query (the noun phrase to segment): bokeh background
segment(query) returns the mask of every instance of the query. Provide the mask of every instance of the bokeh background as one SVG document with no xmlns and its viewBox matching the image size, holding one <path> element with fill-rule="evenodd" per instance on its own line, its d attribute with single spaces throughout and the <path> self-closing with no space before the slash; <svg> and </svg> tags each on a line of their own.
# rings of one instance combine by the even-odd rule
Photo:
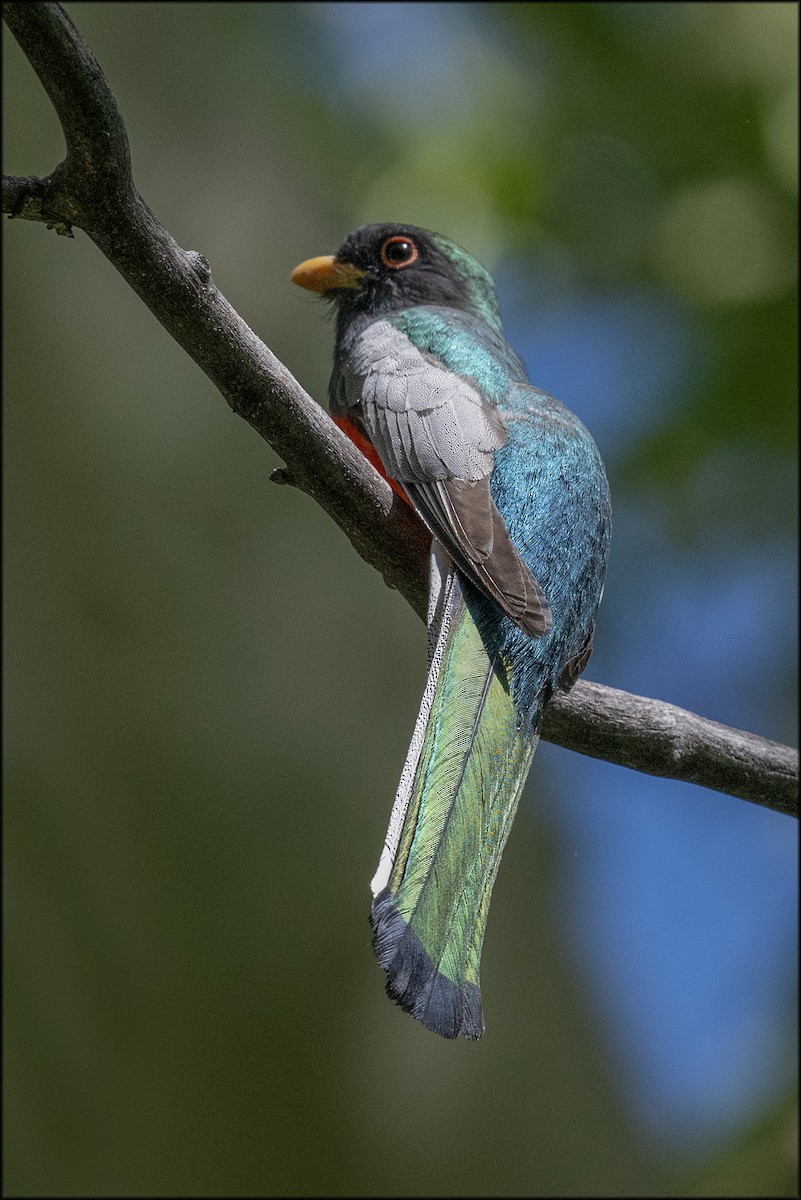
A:
<svg viewBox="0 0 801 1200">
<path fill-rule="evenodd" d="M 23 220 L 4 225 L 5 752 L 5 1187 L 13 1195 L 795 1195 L 797 825 L 789 818 L 713 793 L 541 746 L 497 883 L 481 973 L 488 1030 L 480 1044 L 445 1044 L 386 1000 L 367 925 L 371 879 L 425 677 L 424 627 L 306 495 L 268 482 L 278 458 L 226 404 L 79 230 L 73 242 Z M 535 382 L 573 406 L 594 434 L 607 464 L 615 507 L 612 560 L 589 677 L 788 743 L 796 740 L 796 253 L 798 8 L 792 4 L 74 4 L 67 7 L 101 63 L 127 121 L 138 188 L 183 247 L 201 250 L 226 296 L 317 399 L 324 400 L 333 333 L 325 308 L 287 282 L 298 260 L 332 250 L 361 222 L 402 219 L 450 234 L 495 273 L 508 332 Z M 3 31 L 5 171 L 46 174 L 63 155 L 58 121 L 13 38 Z"/>
</svg>

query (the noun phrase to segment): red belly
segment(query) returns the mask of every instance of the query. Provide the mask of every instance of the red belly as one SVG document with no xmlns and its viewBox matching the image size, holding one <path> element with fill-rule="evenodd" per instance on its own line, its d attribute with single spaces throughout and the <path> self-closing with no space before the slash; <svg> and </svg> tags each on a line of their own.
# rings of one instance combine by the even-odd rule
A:
<svg viewBox="0 0 801 1200">
<path fill-rule="evenodd" d="M 332 419 L 338 426 L 350 439 L 380 474 L 384 478 L 388 481 L 398 496 L 412 508 L 414 507 L 400 484 L 388 475 L 373 445 L 369 440 L 353 423 L 348 417 L 340 417 L 332 415 Z"/>
</svg>

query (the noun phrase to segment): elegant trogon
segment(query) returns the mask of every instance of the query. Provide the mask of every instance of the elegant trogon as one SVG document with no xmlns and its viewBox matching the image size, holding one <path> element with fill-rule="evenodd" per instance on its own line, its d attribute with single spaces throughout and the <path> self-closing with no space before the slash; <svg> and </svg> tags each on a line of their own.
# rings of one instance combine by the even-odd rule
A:
<svg viewBox="0 0 801 1200">
<path fill-rule="evenodd" d="M 556 687 L 569 688 L 588 662 L 611 534 L 607 478 L 597 448 L 585 427 L 562 403 L 529 384 L 521 361 L 504 337 L 492 277 L 472 256 L 448 238 L 410 225 L 384 224 L 361 227 L 334 254 L 305 261 L 291 274 L 294 282 L 334 301 L 337 317 L 335 359 L 329 394 L 332 416 L 410 503 L 433 535 L 429 613 L 429 675 L 372 887 L 374 944 L 390 996 L 428 1028 L 446 1037 L 480 1038 L 484 1027 L 479 985 L 479 962 L 493 882 L 538 739 L 544 707 Z"/>
</svg>

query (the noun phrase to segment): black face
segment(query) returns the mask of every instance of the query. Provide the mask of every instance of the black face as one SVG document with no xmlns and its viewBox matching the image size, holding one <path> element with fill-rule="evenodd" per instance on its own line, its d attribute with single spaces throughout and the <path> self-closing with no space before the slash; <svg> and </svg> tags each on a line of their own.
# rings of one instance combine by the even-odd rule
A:
<svg viewBox="0 0 801 1200">
<path fill-rule="evenodd" d="M 356 288 L 338 289 L 330 294 L 344 315 L 351 317 L 360 311 L 373 315 L 421 304 L 431 304 L 463 309 L 471 306 L 467 290 L 454 264 L 439 247 L 429 232 L 414 226 L 386 224 L 363 226 L 348 237 L 335 256 L 338 262 L 352 264 L 366 273 Z"/>
</svg>

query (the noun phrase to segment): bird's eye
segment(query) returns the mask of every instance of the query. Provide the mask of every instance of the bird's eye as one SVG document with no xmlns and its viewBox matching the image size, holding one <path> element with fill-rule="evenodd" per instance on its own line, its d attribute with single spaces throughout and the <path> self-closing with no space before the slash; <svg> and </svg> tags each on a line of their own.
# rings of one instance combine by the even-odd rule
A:
<svg viewBox="0 0 801 1200">
<path fill-rule="evenodd" d="M 398 235 L 386 239 L 381 248 L 381 259 L 384 265 L 390 268 L 396 269 L 408 266 L 415 262 L 418 257 L 418 250 L 416 244 L 409 237 Z"/>
</svg>

